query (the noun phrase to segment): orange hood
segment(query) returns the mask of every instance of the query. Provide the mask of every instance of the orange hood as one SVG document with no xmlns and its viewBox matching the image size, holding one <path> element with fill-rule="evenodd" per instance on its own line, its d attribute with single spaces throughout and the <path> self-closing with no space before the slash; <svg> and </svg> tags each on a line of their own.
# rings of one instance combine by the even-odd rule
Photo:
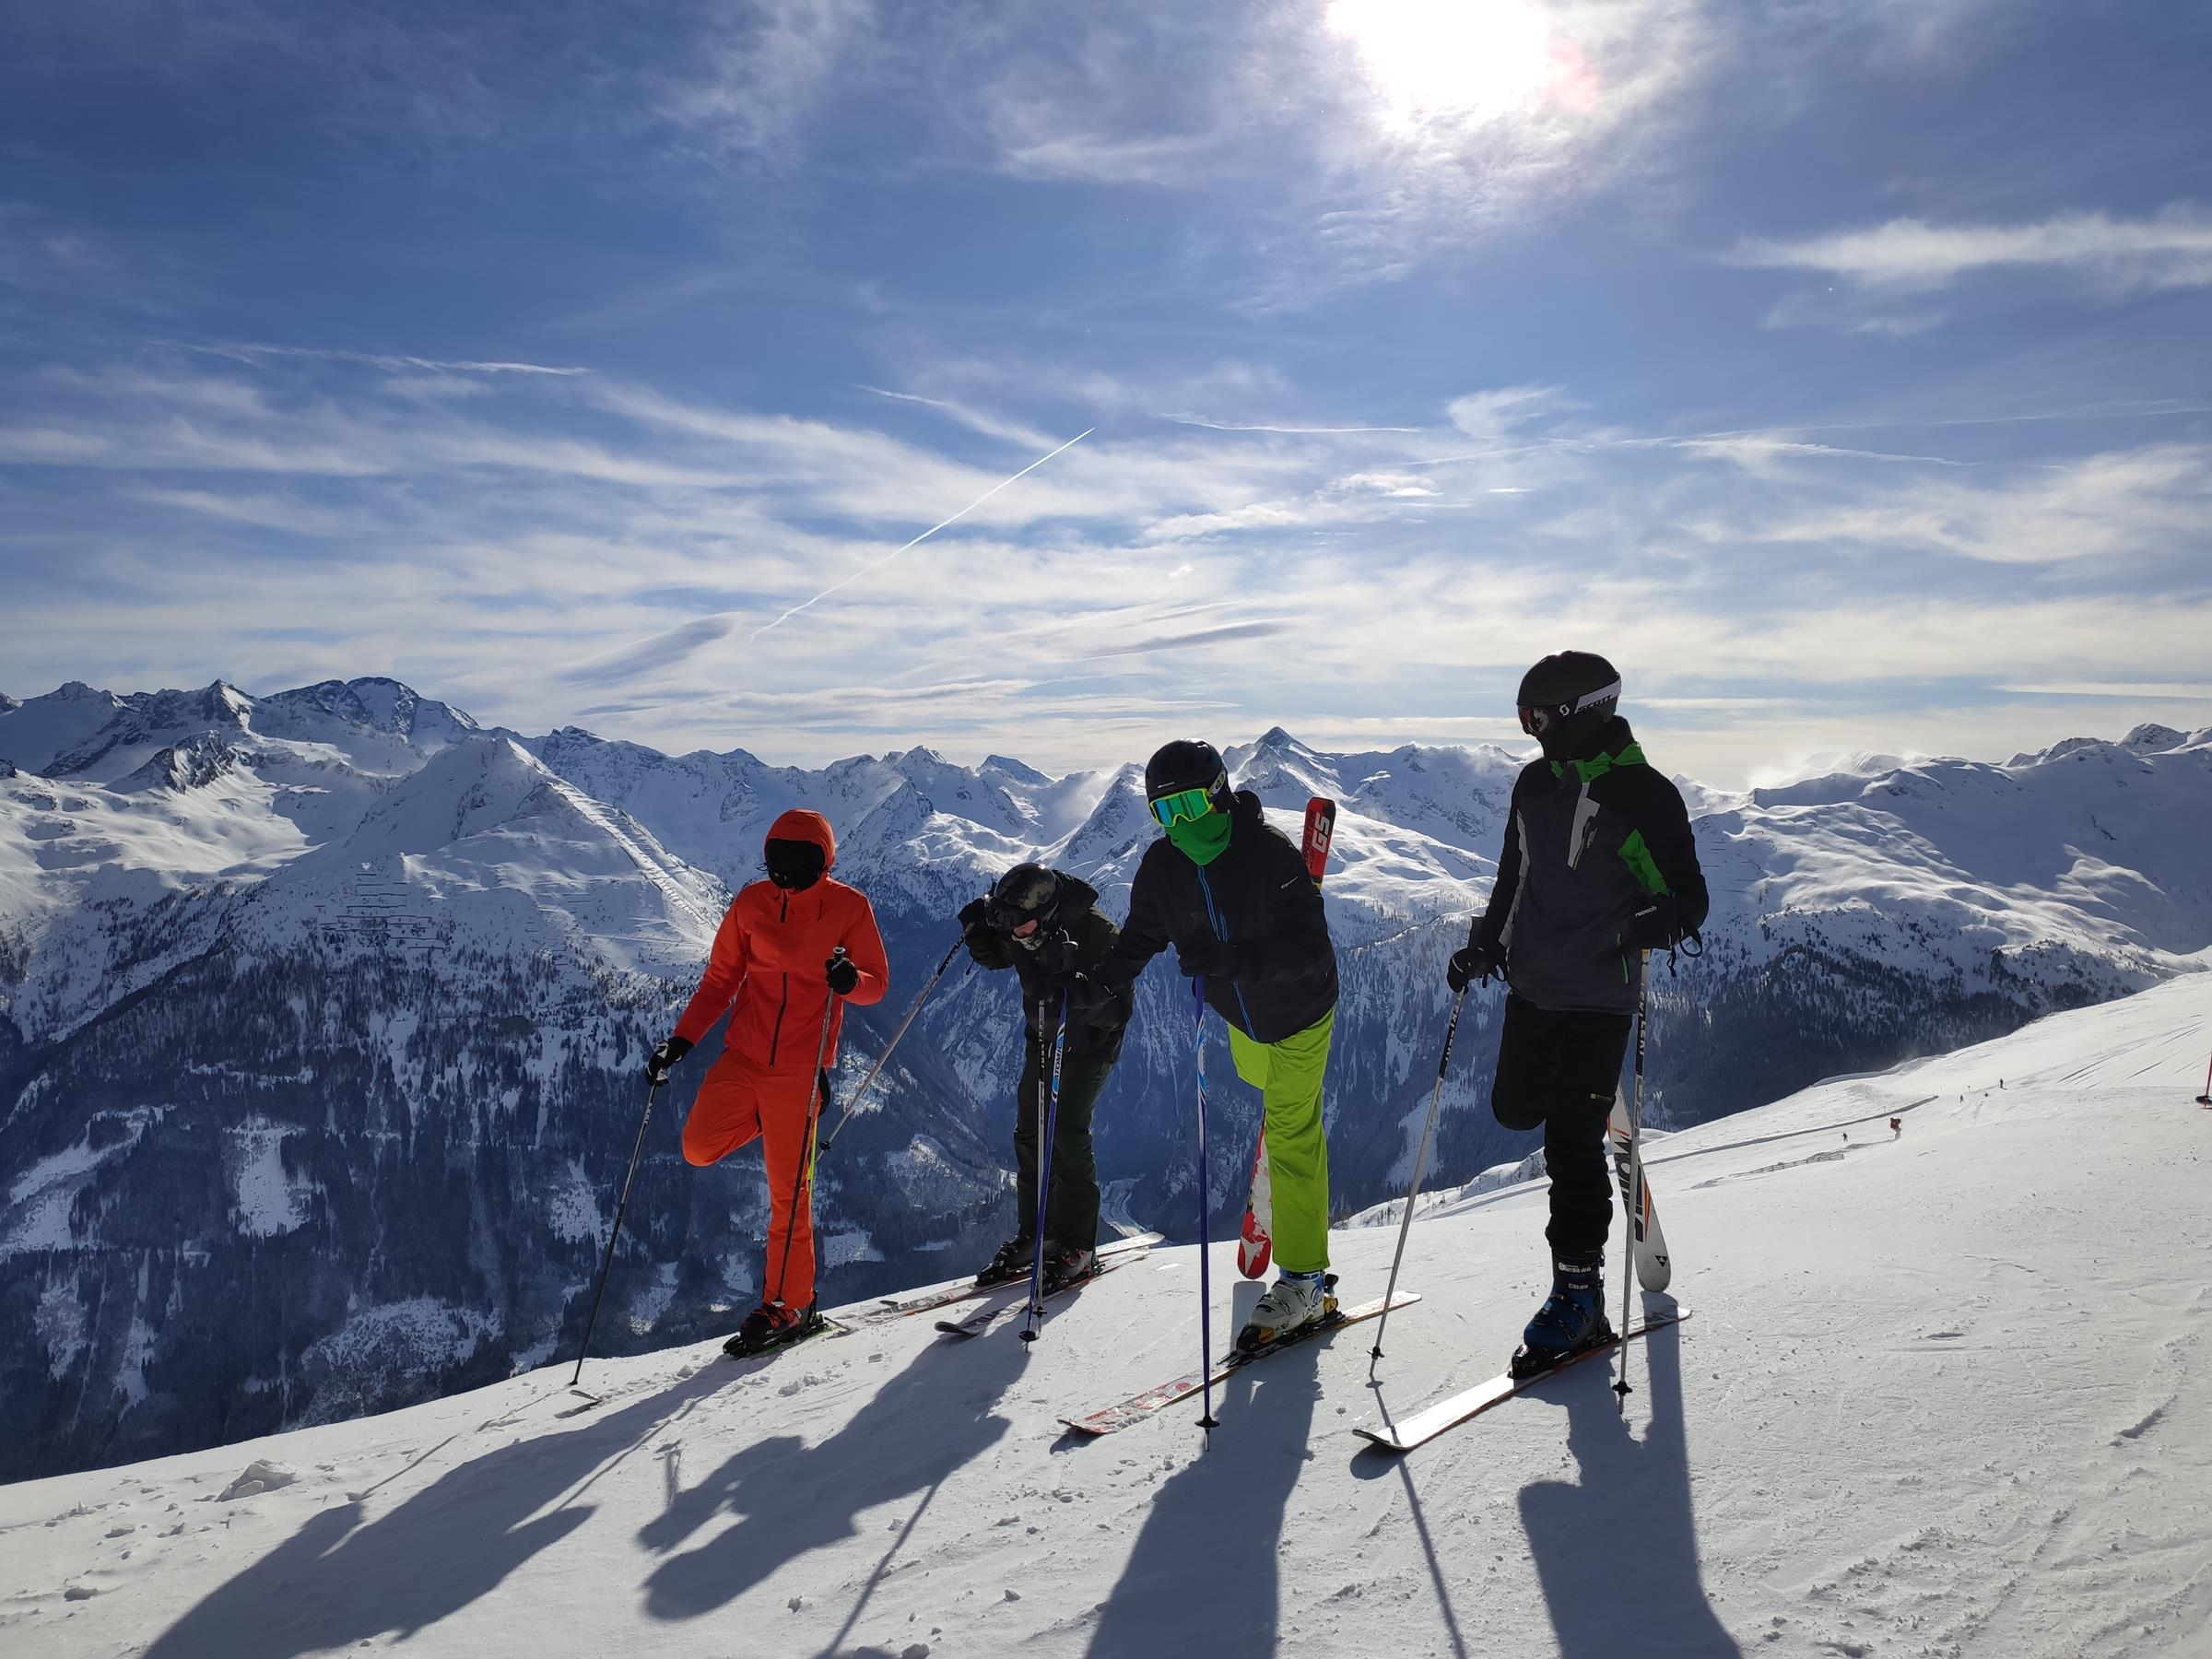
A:
<svg viewBox="0 0 2212 1659">
<path fill-rule="evenodd" d="M 836 856 L 834 833 L 828 820 L 820 814 L 812 810 L 794 808 L 782 813 L 770 828 L 766 841 L 783 840 L 811 842 L 821 848 L 825 856 L 825 870 L 834 866 Z"/>
</svg>

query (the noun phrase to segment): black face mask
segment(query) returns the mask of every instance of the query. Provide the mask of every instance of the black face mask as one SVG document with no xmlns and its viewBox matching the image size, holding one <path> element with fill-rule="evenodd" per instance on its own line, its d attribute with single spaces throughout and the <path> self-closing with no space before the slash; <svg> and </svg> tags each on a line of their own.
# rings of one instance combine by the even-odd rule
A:
<svg viewBox="0 0 2212 1659">
<path fill-rule="evenodd" d="M 822 848 L 813 841 L 771 839 L 766 841 L 764 861 L 769 879 L 780 889 L 794 892 L 805 890 L 817 883 L 826 872 L 827 859 Z"/>
</svg>

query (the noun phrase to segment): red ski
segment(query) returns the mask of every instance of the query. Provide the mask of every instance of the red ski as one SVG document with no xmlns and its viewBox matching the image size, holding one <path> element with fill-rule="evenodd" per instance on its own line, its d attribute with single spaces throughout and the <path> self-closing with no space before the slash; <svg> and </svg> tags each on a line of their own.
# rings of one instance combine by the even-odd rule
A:
<svg viewBox="0 0 2212 1659">
<path fill-rule="evenodd" d="M 1256 1279 L 1265 1275 L 1272 1258 L 1272 1194 L 1264 1124 L 1257 1139 L 1249 1189 L 1248 1206 L 1240 1230 L 1238 1266 L 1243 1277 Z M 1308 870 L 1317 887 L 1321 885 L 1332 843 L 1336 808 L 1332 799 L 1317 796 L 1311 798 L 1305 811 L 1301 847 Z"/>
</svg>

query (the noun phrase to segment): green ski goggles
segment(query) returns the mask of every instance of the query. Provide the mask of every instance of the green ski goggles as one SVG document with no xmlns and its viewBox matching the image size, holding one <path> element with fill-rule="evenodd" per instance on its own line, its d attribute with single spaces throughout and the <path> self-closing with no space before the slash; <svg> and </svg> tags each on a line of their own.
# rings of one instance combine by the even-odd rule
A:
<svg viewBox="0 0 2212 1659">
<path fill-rule="evenodd" d="M 1152 799 L 1149 804 L 1152 816 L 1162 827 L 1171 827 L 1180 821 L 1197 821 L 1214 811 L 1212 788 L 1192 788 Z"/>
</svg>

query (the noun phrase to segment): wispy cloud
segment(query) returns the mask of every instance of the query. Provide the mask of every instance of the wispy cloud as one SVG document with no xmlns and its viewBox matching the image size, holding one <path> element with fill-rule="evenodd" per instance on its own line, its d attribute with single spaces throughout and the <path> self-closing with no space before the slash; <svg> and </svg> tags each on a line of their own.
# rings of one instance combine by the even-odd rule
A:
<svg viewBox="0 0 2212 1659">
<path fill-rule="evenodd" d="M 2102 212 L 2066 213 L 2020 224 L 1937 224 L 1912 218 L 1794 239 L 1746 238 L 1725 256 L 1738 266 L 1821 273 L 1877 293 L 1909 294 L 1943 290 L 1975 274 L 2005 268 L 2041 268 L 2059 271 L 2112 295 L 2212 286 L 2212 217 L 2192 206 L 2178 204 L 2148 218 L 2116 218 Z"/>
<path fill-rule="evenodd" d="M 176 348 L 249 363 L 279 358 L 359 364 L 396 374 L 410 371 L 476 374 L 515 374 L 567 377 L 585 375 L 591 371 L 576 366 L 552 366 L 516 361 L 446 359 L 325 347 L 315 347 L 260 343 L 209 343 L 163 342 Z"/>
</svg>

